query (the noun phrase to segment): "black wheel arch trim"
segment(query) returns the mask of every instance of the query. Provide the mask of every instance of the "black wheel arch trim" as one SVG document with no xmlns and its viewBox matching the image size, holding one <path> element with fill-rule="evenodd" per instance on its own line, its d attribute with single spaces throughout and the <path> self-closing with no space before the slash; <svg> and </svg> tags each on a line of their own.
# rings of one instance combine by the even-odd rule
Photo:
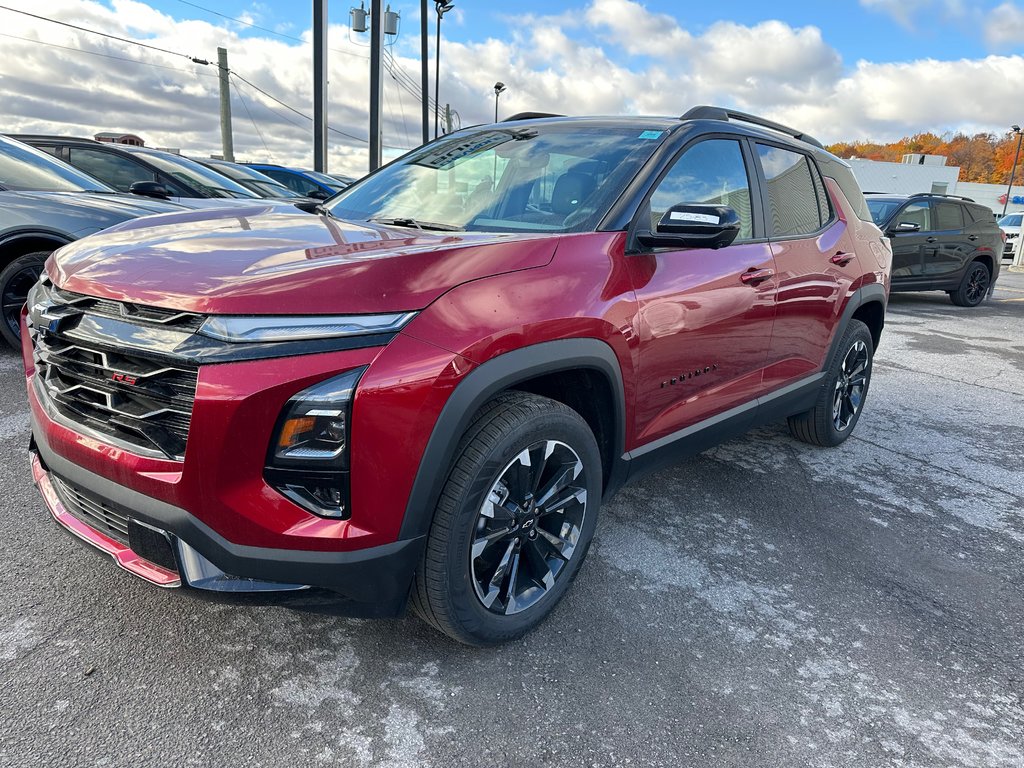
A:
<svg viewBox="0 0 1024 768">
<path fill-rule="evenodd" d="M 565 371 L 583 369 L 594 369 L 606 378 L 611 388 L 615 409 L 611 472 L 605 483 L 606 498 L 623 484 L 627 470 L 623 456 L 625 436 L 625 396 L 621 370 L 615 353 L 607 343 L 592 337 L 543 342 L 502 354 L 483 363 L 468 373 L 448 398 L 434 426 L 416 474 L 398 539 L 407 539 L 425 535 L 428 531 L 458 444 L 478 409 L 497 394 L 538 376 Z"/>
<path fill-rule="evenodd" d="M 887 303 L 887 296 L 885 288 L 882 283 L 868 283 L 857 289 L 850 297 L 836 326 L 836 330 L 827 355 L 823 361 L 821 370 L 826 370 L 836 353 L 848 326 L 856 311 L 868 303 L 876 302 L 881 305 L 883 312 L 883 328 L 884 326 L 884 314 Z"/>
<path fill-rule="evenodd" d="M 55 250 L 74 241 L 74 239 L 65 233 L 53 230 L 49 230 L 34 228 L 32 229 L 22 229 L 9 231 L 0 236 L 0 250 L 1 250 L 13 244 L 23 240 L 44 239 L 52 241 L 56 244 Z M 0 259 L 0 267 L 5 264 L 4 260 Z"/>
</svg>

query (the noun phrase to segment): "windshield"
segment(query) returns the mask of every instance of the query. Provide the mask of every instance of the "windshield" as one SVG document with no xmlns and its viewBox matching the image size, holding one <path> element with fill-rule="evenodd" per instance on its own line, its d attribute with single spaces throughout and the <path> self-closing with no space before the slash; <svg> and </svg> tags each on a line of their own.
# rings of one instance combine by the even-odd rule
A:
<svg viewBox="0 0 1024 768">
<path fill-rule="evenodd" d="M 256 198 L 255 194 L 238 183 L 187 158 L 160 152 L 139 153 L 150 163 L 174 178 L 200 191 L 208 197 L 221 198 Z"/>
<path fill-rule="evenodd" d="M 997 225 L 1004 226 L 1010 226 L 1017 227 L 1021 226 L 1022 219 L 1024 215 L 1020 214 L 1010 214 L 1000 218 Z"/>
<path fill-rule="evenodd" d="M 301 195 L 271 180 L 263 181 L 252 179 L 246 179 L 239 182 L 261 197 L 268 198 L 299 198 Z"/>
<path fill-rule="evenodd" d="M 882 227 L 905 201 L 901 200 L 889 200 L 873 198 L 867 198 L 867 204 L 873 220 L 877 226 Z"/>
<path fill-rule="evenodd" d="M 115 190 L 95 180 L 48 154 L 34 148 L 0 136 L 0 187 L 10 190 L 24 191 L 71 192 L 89 191 L 113 194 Z"/>
<path fill-rule="evenodd" d="M 470 231 L 496 231 L 568 232 L 593 230 L 630 179 L 653 153 L 668 131 L 638 130 L 636 126 L 569 123 L 551 123 L 527 127 L 492 127 L 463 131 L 413 151 L 375 174 L 348 187 L 328 205 L 332 215 L 349 220 L 407 220 Z"/>
</svg>

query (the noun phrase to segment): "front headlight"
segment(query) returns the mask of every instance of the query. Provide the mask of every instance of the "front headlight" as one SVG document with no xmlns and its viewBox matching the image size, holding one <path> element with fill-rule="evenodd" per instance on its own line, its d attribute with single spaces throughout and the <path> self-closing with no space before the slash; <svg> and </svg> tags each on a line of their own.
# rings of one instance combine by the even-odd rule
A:
<svg viewBox="0 0 1024 768">
<path fill-rule="evenodd" d="M 244 343 L 289 341 L 336 338 L 397 332 L 415 316 L 417 312 L 407 312 L 373 315 L 311 316 L 210 316 L 199 330 L 200 334 L 223 341 Z"/>
<path fill-rule="evenodd" d="M 351 370 L 306 389 L 291 398 L 283 411 L 269 448 L 264 476 L 269 484 L 292 501 L 319 516 L 339 519 L 348 518 L 349 469 L 348 435 L 354 389 L 366 367 Z"/>
</svg>

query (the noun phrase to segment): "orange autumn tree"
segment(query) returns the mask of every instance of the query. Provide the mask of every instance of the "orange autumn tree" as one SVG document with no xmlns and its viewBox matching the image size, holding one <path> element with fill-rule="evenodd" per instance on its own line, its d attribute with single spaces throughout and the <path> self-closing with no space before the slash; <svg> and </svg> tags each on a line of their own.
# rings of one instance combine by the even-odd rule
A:
<svg viewBox="0 0 1024 768">
<path fill-rule="evenodd" d="M 1017 145 L 1016 134 L 1009 133 L 999 136 L 988 133 L 969 134 L 961 133 L 940 135 L 924 132 L 889 143 L 879 143 L 864 141 L 835 143 L 827 148 L 832 152 L 842 158 L 859 158 L 888 162 L 900 162 L 904 154 L 915 153 L 947 156 L 947 165 L 960 166 L 959 181 L 1004 184 L 1008 183 Z M 1024 163 L 1019 163 L 1014 183 L 1020 184 L 1024 178 Z"/>
</svg>

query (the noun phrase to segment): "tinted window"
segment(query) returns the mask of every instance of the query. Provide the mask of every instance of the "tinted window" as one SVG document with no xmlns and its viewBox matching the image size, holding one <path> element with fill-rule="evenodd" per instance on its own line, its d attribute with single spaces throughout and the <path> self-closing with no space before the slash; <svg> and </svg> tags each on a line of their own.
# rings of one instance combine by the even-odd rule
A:
<svg viewBox="0 0 1024 768">
<path fill-rule="evenodd" d="M 150 163 L 171 177 L 199 191 L 202 196 L 212 198 L 256 198 L 255 194 L 225 176 L 187 158 L 169 153 L 148 151 L 140 154 Z"/>
<path fill-rule="evenodd" d="M 63 162 L 37 149 L 15 141 L 0 137 L 0 187 L 13 190 L 50 191 L 87 191 L 112 192 L 113 190 Z"/>
<path fill-rule="evenodd" d="M 282 184 L 293 191 L 300 195 L 308 196 L 310 192 L 317 191 L 319 188 L 314 184 L 296 174 L 286 171 L 274 169 L 262 169 L 261 172 Z"/>
<path fill-rule="evenodd" d="M 1024 218 L 1021 214 L 1009 214 L 999 219 L 998 224 L 1002 226 L 1013 226 L 1017 227 L 1021 226 L 1022 218 Z"/>
<path fill-rule="evenodd" d="M 821 228 L 823 222 L 820 216 L 818 198 L 807 158 L 801 153 L 758 144 L 758 152 L 768 185 L 768 197 L 770 221 L 770 235 L 777 237 L 796 236 L 810 234 Z"/>
<path fill-rule="evenodd" d="M 751 199 L 749 180 L 739 142 L 731 140 L 708 140 L 699 143 L 686 150 L 662 179 L 651 196 L 649 205 L 652 229 L 656 226 L 669 208 L 679 204 L 706 204 L 727 206 L 736 210 L 741 222 L 740 239 L 750 239 L 752 234 Z"/>
<path fill-rule="evenodd" d="M 933 204 L 935 208 L 936 229 L 941 230 L 951 230 L 962 229 L 964 226 L 964 219 L 961 206 L 955 203 L 938 201 Z"/>
<path fill-rule="evenodd" d="M 121 155 L 105 151 L 86 148 L 70 147 L 69 152 L 70 162 L 78 168 L 123 192 L 127 192 L 133 183 L 141 181 L 157 181 L 156 175 L 137 163 Z"/>
<path fill-rule="evenodd" d="M 818 203 L 819 214 L 819 218 L 822 225 L 831 220 L 831 204 L 822 177 L 813 163 L 809 162 L 809 167 L 814 185 Z"/>
<path fill-rule="evenodd" d="M 930 205 L 926 202 L 918 202 L 907 205 L 897 216 L 895 222 L 897 225 L 901 223 L 913 223 L 919 225 L 920 231 L 925 231 L 932 230 Z"/>
<path fill-rule="evenodd" d="M 884 225 L 892 215 L 899 207 L 901 201 L 886 200 L 875 198 L 867 199 L 867 205 L 874 223 L 880 227 Z"/>
</svg>

